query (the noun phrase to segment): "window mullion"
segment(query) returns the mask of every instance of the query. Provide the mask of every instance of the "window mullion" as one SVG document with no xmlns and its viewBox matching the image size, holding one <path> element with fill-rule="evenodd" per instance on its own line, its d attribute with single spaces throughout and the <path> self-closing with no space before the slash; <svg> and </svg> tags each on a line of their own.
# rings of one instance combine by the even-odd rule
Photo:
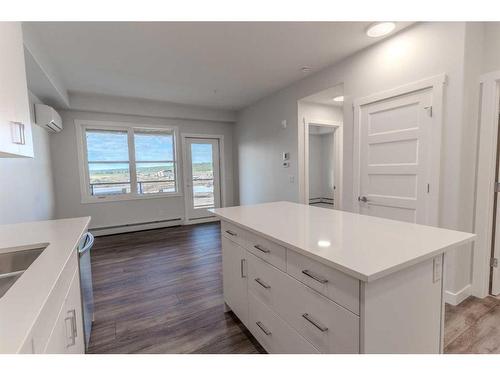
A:
<svg viewBox="0 0 500 375">
<path fill-rule="evenodd" d="M 136 163 L 135 156 L 135 151 L 134 132 L 133 128 L 129 128 L 131 129 L 128 129 L 128 136 L 129 158 L 130 178 L 131 186 L 131 190 L 132 194 L 138 194 L 137 183 Z"/>
</svg>

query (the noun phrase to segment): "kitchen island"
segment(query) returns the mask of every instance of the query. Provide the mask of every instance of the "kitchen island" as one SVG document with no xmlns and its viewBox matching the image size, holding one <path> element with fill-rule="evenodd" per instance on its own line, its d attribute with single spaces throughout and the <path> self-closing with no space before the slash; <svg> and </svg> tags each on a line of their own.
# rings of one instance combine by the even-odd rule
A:
<svg viewBox="0 0 500 375">
<path fill-rule="evenodd" d="M 214 213 L 221 219 L 224 300 L 229 307 L 269 353 L 441 353 L 443 348 L 444 306 L 443 270 L 445 253 L 458 245 L 473 241 L 473 234 L 286 202 L 275 202 L 264 204 L 214 209 Z"/>
</svg>

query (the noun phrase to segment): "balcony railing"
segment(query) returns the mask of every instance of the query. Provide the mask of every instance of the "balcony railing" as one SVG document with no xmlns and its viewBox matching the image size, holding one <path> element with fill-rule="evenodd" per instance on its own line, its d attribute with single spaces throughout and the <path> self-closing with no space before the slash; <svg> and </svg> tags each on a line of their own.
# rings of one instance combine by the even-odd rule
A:
<svg viewBox="0 0 500 375">
<path fill-rule="evenodd" d="M 100 182 L 98 183 L 90 183 L 90 191 L 91 195 L 95 195 L 95 187 L 104 186 L 115 185 L 129 185 L 130 187 L 131 182 Z M 175 180 L 153 180 L 151 181 L 137 181 L 138 191 L 139 194 L 144 194 L 144 184 L 159 183 L 174 183 L 174 190 L 175 188 Z M 106 195 L 123 194 L 127 194 L 127 187 L 125 187 L 120 190 L 117 189 L 113 191 L 102 194 L 97 195 Z"/>
</svg>

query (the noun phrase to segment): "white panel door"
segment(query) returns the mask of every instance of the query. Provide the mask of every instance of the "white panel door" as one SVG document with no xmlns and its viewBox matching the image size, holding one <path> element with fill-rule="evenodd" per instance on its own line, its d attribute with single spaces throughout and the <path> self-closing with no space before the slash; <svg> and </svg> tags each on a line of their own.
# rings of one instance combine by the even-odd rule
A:
<svg viewBox="0 0 500 375">
<path fill-rule="evenodd" d="M 428 224 L 428 195 L 432 186 L 428 185 L 430 180 L 431 161 L 430 154 L 430 139 L 432 120 L 432 89 L 425 89 L 362 105 L 359 109 L 359 190 L 358 204 L 360 213 L 397 220 Z"/>
</svg>

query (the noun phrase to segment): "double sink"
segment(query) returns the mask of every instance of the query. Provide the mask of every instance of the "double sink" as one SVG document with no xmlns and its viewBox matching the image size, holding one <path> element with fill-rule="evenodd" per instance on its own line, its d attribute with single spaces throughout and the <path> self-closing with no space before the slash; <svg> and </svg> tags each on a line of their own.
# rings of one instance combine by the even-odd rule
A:
<svg viewBox="0 0 500 375">
<path fill-rule="evenodd" d="M 21 276 L 46 248 L 49 244 L 44 244 L 27 249 L 8 252 L 0 253 L 0 299 L 10 289 Z"/>
</svg>

